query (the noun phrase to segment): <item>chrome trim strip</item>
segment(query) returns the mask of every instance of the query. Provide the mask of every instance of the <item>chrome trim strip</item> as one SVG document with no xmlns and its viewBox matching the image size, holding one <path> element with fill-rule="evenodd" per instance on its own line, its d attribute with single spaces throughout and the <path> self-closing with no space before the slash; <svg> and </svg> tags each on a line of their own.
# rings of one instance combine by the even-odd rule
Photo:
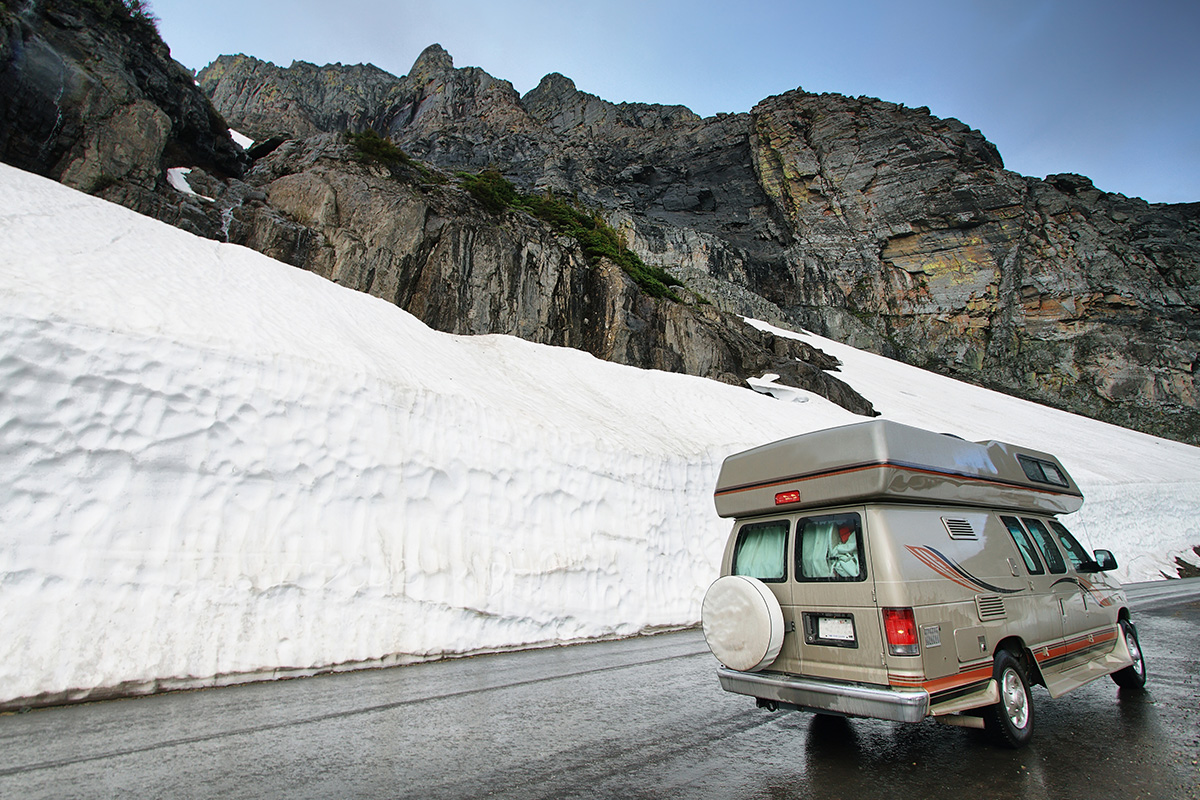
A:
<svg viewBox="0 0 1200 800">
<path fill-rule="evenodd" d="M 921 721 L 929 714 L 929 693 L 922 689 L 895 689 L 802 678 L 773 673 L 747 673 L 720 667 L 717 674 L 724 690 L 791 705 L 812 711 L 913 723 Z"/>
</svg>

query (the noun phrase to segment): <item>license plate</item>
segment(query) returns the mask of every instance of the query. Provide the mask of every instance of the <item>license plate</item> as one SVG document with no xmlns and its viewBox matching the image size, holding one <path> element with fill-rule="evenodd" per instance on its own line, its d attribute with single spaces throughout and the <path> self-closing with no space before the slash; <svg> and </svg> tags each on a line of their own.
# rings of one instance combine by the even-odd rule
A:
<svg viewBox="0 0 1200 800">
<path fill-rule="evenodd" d="M 852 619 L 848 618 L 818 617 L 817 622 L 818 638 L 838 641 L 853 642 L 855 639 Z"/>
</svg>

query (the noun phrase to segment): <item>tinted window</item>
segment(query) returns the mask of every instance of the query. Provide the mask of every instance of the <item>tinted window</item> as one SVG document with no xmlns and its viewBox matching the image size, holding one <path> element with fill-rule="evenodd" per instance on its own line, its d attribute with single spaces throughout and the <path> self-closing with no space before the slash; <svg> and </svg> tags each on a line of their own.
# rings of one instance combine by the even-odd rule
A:
<svg viewBox="0 0 1200 800">
<path fill-rule="evenodd" d="M 1068 486 L 1066 478 L 1058 468 L 1053 464 L 1049 462 L 1039 462 L 1047 481 L 1050 483 L 1062 486 Z"/>
<path fill-rule="evenodd" d="M 1068 481 L 1059 468 L 1054 463 L 1018 454 L 1018 460 L 1027 477 L 1032 481 L 1051 484 L 1064 487 L 1068 486 Z"/>
<path fill-rule="evenodd" d="M 1036 548 L 1019 521 L 1012 517 L 1001 517 L 1025 563 L 1027 569 L 1030 574 L 1044 574 L 1044 569 L 1036 554 Z"/>
<path fill-rule="evenodd" d="M 746 525 L 740 531 L 735 548 L 732 571 L 734 575 L 743 575 L 757 578 L 766 582 L 778 582 L 786 580 L 786 557 L 789 523 L 786 519 Z"/>
<path fill-rule="evenodd" d="M 1058 538 L 1074 568 L 1079 571 L 1092 563 L 1092 558 L 1086 551 L 1061 523 L 1051 520 L 1049 524 Z"/>
<path fill-rule="evenodd" d="M 1048 530 L 1039 520 L 1024 518 L 1022 520 L 1044 556 L 1050 572 L 1056 574 L 1066 572 L 1066 564 L 1061 554 L 1057 548 Z"/>
<path fill-rule="evenodd" d="M 803 518 L 797 522 L 797 581 L 857 581 L 866 579 L 866 571 L 860 515 L 854 513 Z"/>
</svg>

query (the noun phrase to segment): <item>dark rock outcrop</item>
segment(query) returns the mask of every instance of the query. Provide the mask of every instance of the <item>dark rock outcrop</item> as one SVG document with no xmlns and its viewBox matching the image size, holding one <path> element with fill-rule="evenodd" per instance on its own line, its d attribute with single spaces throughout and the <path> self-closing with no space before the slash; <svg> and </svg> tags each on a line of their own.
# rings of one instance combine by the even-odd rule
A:
<svg viewBox="0 0 1200 800">
<path fill-rule="evenodd" d="M 177 166 L 197 166 L 225 179 L 242 174 L 245 157 L 230 137 L 227 126 L 187 70 L 171 59 L 150 18 L 131 13 L 119 0 L 42 0 L 4 3 L 0 16 L 0 160 L 120 203 L 151 216 L 194 229 L 211 227 L 204 213 L 182 207 L 165 180 L 165 169 Z"/>
</svg>

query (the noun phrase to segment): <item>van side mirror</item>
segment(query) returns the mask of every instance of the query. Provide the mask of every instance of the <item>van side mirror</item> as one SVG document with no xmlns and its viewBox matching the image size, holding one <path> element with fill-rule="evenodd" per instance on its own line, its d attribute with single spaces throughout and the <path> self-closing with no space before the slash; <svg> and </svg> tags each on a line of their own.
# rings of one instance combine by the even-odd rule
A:
<svg viewBox="0 0 1200 800">
<path fill-rule="evenodd" d="M 1110 551 L 1103 549 L 1099 549 L 1094 551 L 1096 570 L 1102 572 L 1109 571 L 1117 568 L 1117 563 L 1114 556 Z"/>
</svg>

